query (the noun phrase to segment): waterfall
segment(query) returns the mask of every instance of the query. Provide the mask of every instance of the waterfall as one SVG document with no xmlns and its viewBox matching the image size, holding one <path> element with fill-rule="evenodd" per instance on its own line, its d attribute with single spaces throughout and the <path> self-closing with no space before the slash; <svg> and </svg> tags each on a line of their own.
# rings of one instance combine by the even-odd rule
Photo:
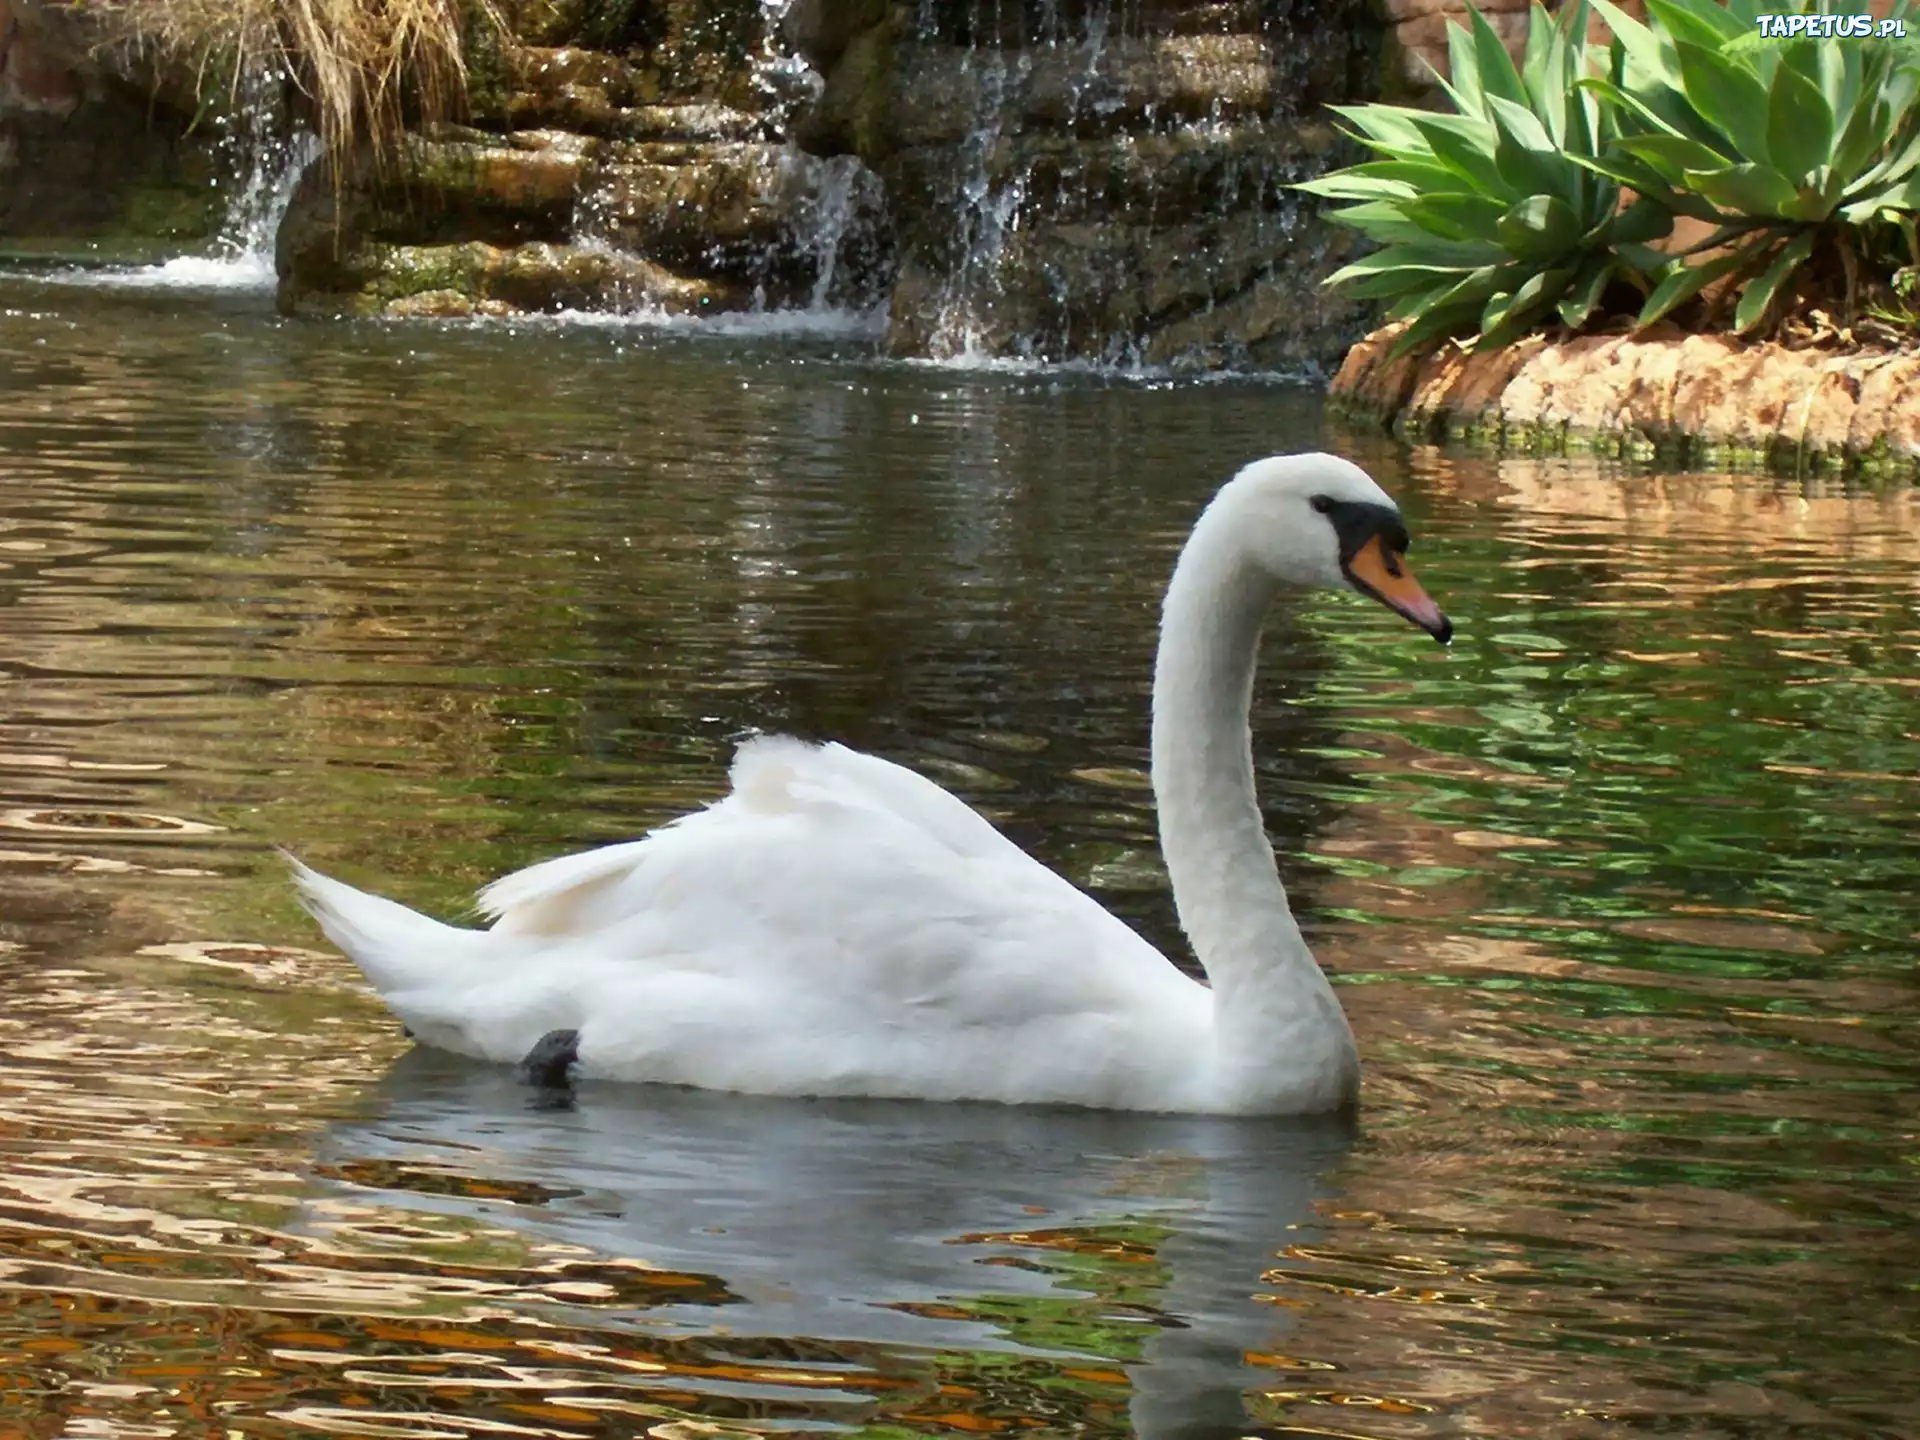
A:
<svg viewBox="0 0 1920 1440">
<path fill-rule="evenodd" d="M 1062 0 L 688 0 L 639 27 L 546 19 L 501 47 L 464 123 L 422 134 L 415 188 L 362 179 L 350 205 L 319 184 L 301 186 L 282 240 L 284 309 L 413 317 L 585 312 L 703 328 L 836 331 L 882 314 L 890 353 L 955 361 L 1085 362 L 1130 368 L 1306 369 L 1335 357 L 1361 323 L 1354 302 L 1319 287 L 1349 241 L 1286 187 L 1326 168 L 1340 140 L 1321 107 L 1355 98 L 1376 73 L 1380 24 L 1365 0 Z M 264 283 L 276 178 L 295 166 L 261 159 L 220 255 L 163 271 L 185 283 Z M 362 228 L 351 266 L 340 265 L 339 212 Z"/>
<path fill-rule="evenodd" d="M 220 148 L 227 162 L 229 205 L 221 226 L 206 255 L 177 257 L 147 272 L 150 283 L 193 288 L 270 291 L 275 285 L 274 239 L 301 175 L 321 154 L 319 138 L 289 125 L 283 101 L 285 76 L 271 68 L 247 76 L 242 81 L 235 110 L 226 117 Z"/>
<path fill-rule="evenodd" d="M 1159 368 L 1307 369 L 1341 348 L 1345 305 L 1320 294 L 1319 282 L 1341 243 L 1287 185 L 1324 169 L 1338 138 L 1318 111 L 1322 102 L 1351 100 L 1374 27 L 1361 0 L 1332 0 L 1317 9 L 1282 3 L 1182 3 L 1178 0 L 923 0 L 893 24 L 887 142 L 877 155 L 902 253 L 887 342 L 893 352 L 967 363 L 998 359 Z"/>
<path fill-rule="evenodd" d="M 97 271 L 71 277 L 118 286 L 234 291 L 272 291 L 275 285 L 275 238 L 301 175 L 323 153 L 318 137 L 290 125 L 283 101 L 285 77 L 276 70 L 266 70 L 243 77 L 234 109 L 215 122 L 221 129 L 214 150 L 226 173 L 222 188 L 229 197 L 224 219 L 203 253 L 178 256 L 159 264 L 118 271 Z"/>
<path fill-rule="evenodd" d="M 885 298 L 870 265 L 849 262 L 853 252 L 874 248 L 885 199 L 880 179 L 854 155 L 816 156 L 803 149 L 793 137 L 795 117 L 818 99 L 825 82 L 783 38 L 783 23 L 796 0 L 759 0 L 760 43 L 751 61 L 755 85 L 762 98 L 763 122 L 777 149 L 765 198 L 785 213 L 785 235 L 765 247 L 759 263 L 764 275 L 788 268 L 802 277 L 779 304 L 768 306 L 764 280 L 756 286 L 756 313 L 781 312 L 818 322 L 813 328 L 839 330 L 863 328 Z"/>
</svg>

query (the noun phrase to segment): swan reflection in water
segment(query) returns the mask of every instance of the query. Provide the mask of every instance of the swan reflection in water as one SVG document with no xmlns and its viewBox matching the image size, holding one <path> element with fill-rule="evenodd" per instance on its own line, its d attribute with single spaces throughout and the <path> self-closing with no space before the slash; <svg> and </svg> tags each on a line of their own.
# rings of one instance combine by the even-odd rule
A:
<svg viewBox="0 0 1920 1440">
<path fill-rule="evenodd" d="M 1132 1431 L 1145 1438 L 1248 1434 L 1244 1392 L 1260 1382 L 1244 1355 L 1283 1348 L 1289 1312 L 1256 1298 L 1281 1248 L 1313 1240 L 1316 1207 L 1352 1140 L 1351 1124 L 1337 1119 L 1245 1119 L 873 1100 L 808 1101 L 623 1084 L 584 1084 L 556 1099 L 518 1083 L 504 1069 L 418 1047 L 402 1057 L 378 1087 L 379 1118 L 335 1127 L 320 1143 L 322 1173 L 395 1177 L 423 1164 L 535 1198 L 534 1202 L 382 1189 L 381 1205 L 483 1219 L 527 1235 L 718 1282 L 687 1291 L 691 1301 L 630 1312 L 630 1323 L 667 1335 L 711 1333 L 1039 1354 L 965 1304 L 976 1296 L 1084 1296 L 1061 1267 L 1034 1264 L 1033 1236 L 1128 1224 L 1155 1236 L 1151 1266 L 1130 1266 L 1129 1285 L 1160 1280 L 1129 1317 L 1088 1308 L 1103 1321 L 1141 1321 L 1138 1357 L 1088 1356 L 1127 1369 Z"/>
</svg>

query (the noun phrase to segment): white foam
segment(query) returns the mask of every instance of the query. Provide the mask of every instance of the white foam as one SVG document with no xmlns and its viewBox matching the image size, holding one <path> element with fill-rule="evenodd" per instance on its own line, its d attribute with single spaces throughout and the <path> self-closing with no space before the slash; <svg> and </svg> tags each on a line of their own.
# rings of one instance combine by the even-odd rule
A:
<svg viewBox="0 0 1920 1440">
<path fill-rule="evenodd" d="M 158 264 L 132 267 L 67 267 L 42 273 L 37 277 L 55 283 L 107 288 L 238 293 L 272 292 L 277 282 L 274 253 L 277 232 L 301 175 L 322 153 L 318 138 L 302 131 L 279 141 L 261 140 L 244 148 L 245 173 L 212 254 L 177 256 Z M 271 126 L 271 110 L 262 109 L 256 120 L 264 129 Z"/>
<path fill-rule="evenodd" d="M 276 275 L 272 257 L 252 252 L 226 257 L 204 256 L 179 256 L 157 265 L 129 268 L 69 268 L 45 272 L 37 277 L 50 282 L 104 288 L 170 290 L 193 292 L 270 292 L 276 287 Z"/>
<path fill-rule="evenodd" d="M 484 324 L 508 324 L 521 327 L 554 327 L 646 330 L 705 337 L 735 339 L 818 339 L 876 341 L 884 335 L 887 320 L 884 310 L 864 311 L 820 308 L 754 311 L 726 311 L 702 314 L 674 313 L 648 307 L 619 311 L 568 310 L 549 314 L 518 314 L 499 320 L 478 320 Z"/>
</svg>

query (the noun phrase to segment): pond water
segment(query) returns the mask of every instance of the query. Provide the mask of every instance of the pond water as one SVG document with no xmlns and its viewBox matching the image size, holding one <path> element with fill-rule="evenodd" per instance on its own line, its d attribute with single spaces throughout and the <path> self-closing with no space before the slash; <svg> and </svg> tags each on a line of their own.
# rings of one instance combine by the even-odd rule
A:
<svg viewBox="0 0 1920 1440">
<path fill-rule="evenodd" d="M 315 325 L 278 321 L 256 297 L 106 291 L 17 277 L 0 286 L 0 952 L 0 1432 L 34 1437 L 963 1435 L 1893 1437 L 1920 1434 L 1920 507 L 1911 491 L 1441 454 L 1328 425 L 1313 394 L 1254 382 L 1150 384 L 1084 375 L 966 373 L 875 363 L 851 340 L 783 341 L 614 326 Z M 755 726 L 853 741 L 946 782 L 1169 949 L 1180 949 L 1144 789 L 1147 679 L 1157 595 L 1182 533 L 1213 484 L 1257 454 L 1325 445 L 1355 455 L 1404 500 L 1422 578 L 1459 627 L 1449 651 L 1356 596 L 1284 603 L 1270 627 L 1256 716 L 1263 799 L 1297 908 L 1353 1019 L 1367 1069 L 1357 1128 L 904 1104 L 791 1102 L 589 1085 L 571 1109 L 542 1108 L 502 1072 L 416 1052 L 294 906 L 274 846 L 448 916 L 487 878 L 539 857 L 635 833 L 721 794 L 730 746 Z"/>
</svg>

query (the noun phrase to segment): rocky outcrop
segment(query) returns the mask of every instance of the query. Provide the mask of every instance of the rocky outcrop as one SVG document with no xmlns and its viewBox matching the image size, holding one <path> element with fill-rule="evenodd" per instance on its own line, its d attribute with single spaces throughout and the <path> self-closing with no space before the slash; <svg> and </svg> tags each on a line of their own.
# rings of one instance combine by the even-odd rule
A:
<svg viewBox="0 0 1920 1440">
<path fill-rule="evenodd" d="M 853 154 L 882 178 L 900 261 L 890 307 L 888 348 L 904 354 L 1013 354 L 1207 367 L 1225 364 L 1296 367 L 1331 362 L 1358 330 L 1358 308 L 1316 284 L 1351 248 L 1351 236 L 1327 226 L 1287 185 L 1325 169 L 1338 140 L 1319 107 L 1370 91 L 1378 26 L 1362 3 L 1321 5 L 1309 23 L 1258 3 L 1159 4 L 957 7 L 796 5 L 788 33 L 826 80 L 818 101 L 799 118 L 798 137 L 811 151 Z"/>
<path fill-rule="evenodd" d="M 1920 355 L 1747 344 L 1723 335 L 1686 335 L 1666 327 L 1643 336 L 1586 336 L 1558 342 L 1537 335 L 1500 349 L 1472 353 L 1451 345 L 1424 356 L 1389 357 L 1398 326 L 1380 330 L 1352 349 L 1332 385 L 1336 407 L 1381 420 L 1403 436 L 1426 439 L 1455 438 L 1521 451 L 1593 451 L 1676 463 L 1754 464 L 1789 470 L 1837 468 L 1920 475 Z"/>
<path fill-rule="evenodd" d="M 470 51 L 470 123 L 411 135 L 395 156 L 355 156 L 339 174 L 319 169 L 304 178 L 278 234 L 277 260 L 283 309 L 402 314 L 448 313 L 462 296 L 472 309 L 650 308 L 672 311 L 776 307 L 822 301 L 871 306 L 884 291 L 887 255 L 875 201 L 878 187 L 852 164 L 807 155 L 779 139 L 785 118 L 801 96 L 766 61 L 759 7 L 677 0 L 651 5 L 522 0 L 504 8 L 510 33 L 477 37 Z"/>
<path fill-rule="evenodd" d="M 1375 93 L 1383 22 L 1368 0 L 1291 7 L 1266 0 L 1028 0 L 952 5 L 890 0 L 496 0 L 505 30 L 473 18 L 463 40 L 468 100 L 459 125 L 415 121 L 400 142 L 366 146 L 303 178 L 277 239 L 281 304 L 290 311 L 404 314 L 631 305 L 678 309 L 828 307 L 886 311 L 888 347 L 901 354 L 1078 358 L 1172 366 L 1329 367 L 1363 327 L 1364 310 L 1319 283 L 1356 245 L 1290 184 L 1325 170 L 1342 143 L 1322 107 Z M 212 232 L 230 169 L 190 143 L 174 110 L 182 76 L 135 75 L 141 55 L 87 31 L 115 6 L 0 0 L 0 168 L 0 228 L 88 232 L 137 226 L 187 242 Z M 424 81 L 382 114 L 425 113 Z"/>
<path fill-rule="evenodd" d="M 90 242 L 111 254 L 137 254 L 145 247 L 179 248 L 213 235 L 226 208 L 217 129 L 193 133 L 192 85 L 107 46 L 82 15 L 47 0 L 0 0 L 0 246 L 22 240 L 75 242 L 69 248 L 83 251 Z"/>
<path fill-rule="evenodd" d="M 1467 0 L 1378 0 L 1389 27 L 1383 56 L 1382 91 L 1388 98 L 1404 102 L 1438 101 L 1435 73 L 1445 78 L 1449 74 L 1447 32 L 1449 24 L 1465 25 L 1468 20 Z M 1485 0 L 1475 5 L 1517 60 L 1524 50 L 1533 0 Z M 1610 34 L 1599 14 L 1590 12 L 1589 41 L 1603 44 Z M 1619 8 L 1636 19 L 1645 19 L 1644 0 L 1618 0 Z M 1549 0 L 1546 9 L 1556 14 L 1565 8 L 1569 0 Z"/>
<path fill-rule="evenodd" d="M 511 36 L 473 49 L 471 125 L 417 136 L 385 170 L 365 159 L 345 179 L 308 177 L 281 234 L 282 301 L 288 308 L 400 313 L 442 309 L 472 280 L 472 301 L 546 308 L 628 294 L 665 307 L 886 306 L 888 348 L 899 354 L 1089 358 L 1177 366 L 1329 367 L 1363 328 L 1361 309 L 1318 283 L 1355 245 L 1288 185 L 1325 169 L 1340 141 L 1320 107 L 1371 91 L 1380 26 L 1363 0 L 1335 0 L 1306 22 L 1255 0 L 1083 0 L 948 7 L 861 0 L 793 0 L 773 34 L 761 28 L 778 7 L 672 0 L 614 6 L 529 0 L 508 9 Z M 477 244 L 514 257 L 514 273 L 552 276 L 552 290 L 498 279 L 506 260 L 462 248 Z"/>
</svg>

